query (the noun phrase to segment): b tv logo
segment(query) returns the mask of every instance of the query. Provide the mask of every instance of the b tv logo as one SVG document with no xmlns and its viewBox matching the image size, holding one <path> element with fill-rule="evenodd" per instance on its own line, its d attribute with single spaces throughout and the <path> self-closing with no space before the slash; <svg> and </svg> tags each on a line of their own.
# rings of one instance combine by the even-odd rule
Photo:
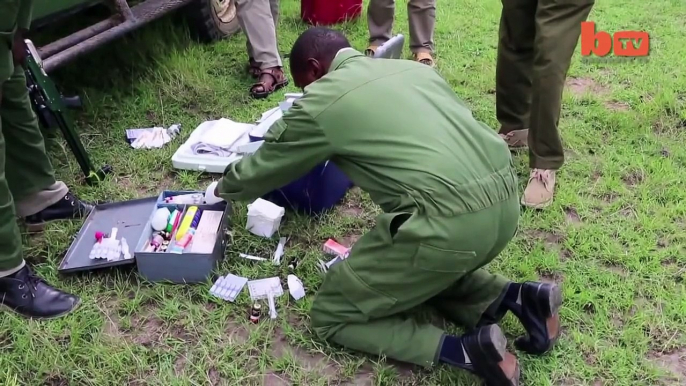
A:
<svg viewBox="0 0 686 386">
<path fill-rule="evenodd" d="M 589 56 L 593 54 L 598 57 L 606 57 L 612 52 L 614 56 L 623 57 L 644 57 L 648 56 L 650 47 L 650 37 L 648 33 L 644 31 L 620 31 L 616 32 L 612 35 L 604 31 L 596 31 L 596 22 L 581 22 L 581 52 L 582 56 Z"/>
</svg>

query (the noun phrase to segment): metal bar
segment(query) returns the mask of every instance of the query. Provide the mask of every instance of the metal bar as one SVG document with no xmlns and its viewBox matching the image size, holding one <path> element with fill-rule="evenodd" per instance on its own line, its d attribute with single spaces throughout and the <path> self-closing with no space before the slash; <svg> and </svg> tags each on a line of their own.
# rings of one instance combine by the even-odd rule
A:
<svg viewBox="0 0 686 386">
<path fill-rule="evenodd" d="M 42 59 L 46 59 L 54 55 L 59 52 L 63 51 L 92 37 L 110 29 L 115 26 L 121 23 L 121 18 L 118 14 L 91 26 L 83 29 L 70 35 L 39 48 L 39 54 Z"/>
<path fill-rule="evenodd" d="M 131 9 L 128 5 L 127 0 L 114 0 L 114 5 L 116 8 L 119 14 L 123 16 L 125 21 L 131 21 L 135 20 L 135 17 Z"/>
<path fill-rule="evenodd" d="M 126 34 L 187 4 L 195 0 L 148 0 L 131 8 L 134 19 L 129 21 L 124 22 L 75 45 L 55 54 L 43 61 L 44 69 L 48 73 L 74 59 Z"/>
</svg>

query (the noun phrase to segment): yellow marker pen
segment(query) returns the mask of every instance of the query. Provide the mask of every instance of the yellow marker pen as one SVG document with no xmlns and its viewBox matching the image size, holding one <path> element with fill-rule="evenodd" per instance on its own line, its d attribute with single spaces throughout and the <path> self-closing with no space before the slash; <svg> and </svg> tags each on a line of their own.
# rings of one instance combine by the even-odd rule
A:
<svg viewBox="0 0 686 386">
<path fill-rule="evenodd" d="M 187 211 L 180 225 L 175 238 L 177 242 L 183 237 L 190 227 L 194 217 L 198 209 L 197 206 L 191 206 Z"/>
</svg>

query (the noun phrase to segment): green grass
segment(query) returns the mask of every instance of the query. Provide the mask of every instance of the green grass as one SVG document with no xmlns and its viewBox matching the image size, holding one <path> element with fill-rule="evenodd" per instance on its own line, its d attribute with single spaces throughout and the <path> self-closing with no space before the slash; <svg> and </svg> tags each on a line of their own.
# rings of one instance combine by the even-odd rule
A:
<svg viewBox="0 0 686 386">
<path fill-rule="evenodd" d="M 639 1 L 600 0 L 590 16 L 602 30 L 644 29 L 651 33 L 651 56 L 646 62 L 583 61 L 575 54 L 560 125 L 567 154 L 567 164 L 559 174 L 555 204 L 544 212 L 523 211 L 520 233 L 491 268 L 516 280 L 547 279 L 562 282 L 566 302 L 562 314 L 565 332 L 555 351 L 543 358 L 520 355 L 524 385 L 640 385 L 683 384 L 686 371 L 686 294 L 684 290 L 686 226 L 686 172 L 686 48 L 682 45 L 686 27 L 686 5 L 680 0 Z M 56 269 L 80 223 L 51 224 L 41 237 L 25 237 L 27 258 L 47 280 L 84 298 L 79 312 L 51 322 L 29 322 L 4 312 L 0 317 L 0 384 L 9 385 L 437 385 L 478 384 L 477 378 L 443 366 L 429 372 L 331 347 L 315 339 L 309 329 L 308 311 L 321 279 L 314 266 L 322 244 L 329 236 L 350 242 L 370 227 L 379 211 L 364 193 L 352 190 L 345 203 L 331 213 L 315 219 L 288 214 L 280 233 L 292 236 L 283 260 L 300 259 L 298 272 L 308 291 L 306 300 L 296 303 L 285 295 L 278 300 L 279 320 L 252 325 L 247 320 L 250 302 L 245 291 L 234 305 L 210 297 L 207 285 L 177 286 L 145 283 L 134 270 L 121 269 L 74 276 L 58 277 Z M 250 122 L 279 100 L 282 92 L 265 101 L 250 100 L 247 91 L 251 81 L 244 72 L 245 44 L 242 35 L 208 46 L 192 42 L 184 25 L 169 16 L 60 70 L 55 77 L 67 91 L 78 92 L 88 104 L 77 117 L 82 139 L 97 164 L 110 163 L 117 173 L 99 187 L 88 187 L 80 182 L 80 171 L 62 141 L 50 148 L 57 174 L 85 199 L 123 200 L 154 195 L 165 188 L 204 188 L 210 177 L 172 169 L 170 157 L 192 129 L 204 120 L 223 117 Z M 501 6 L 499 1 L 439 1 L 435 36 L 439 70 L 478 117 L 496 129 L 493 92 L 498 20 Z M 242 261 L 237 253 L 267 254 L 278 241 L 262 239 L 245 232 L 245 204 L 237 204 L 232 241 L 219 272 L 259 278 L 277 275 L 285 279 L 287 267 Z M 124 128 L 168 125 L 180 121 L 186 129 L 184 137 L 157 151 L 132 150 L 123 139 Z M 279 32 L 279 48 L 286 53 L 304 25 L 298 21 L 299 1 L 283 0 Z M 365 49 L 366 25 L 363 19 L 342 27 L 357 48 Z M 407 35 L 405 4 L 398 2 L 396 29 Z M 502 326 L 511 338 L 523 331 L 509 316 Z M 516 155 L 523 185 L 527 176 L 527 155 Z"/>
</svg>

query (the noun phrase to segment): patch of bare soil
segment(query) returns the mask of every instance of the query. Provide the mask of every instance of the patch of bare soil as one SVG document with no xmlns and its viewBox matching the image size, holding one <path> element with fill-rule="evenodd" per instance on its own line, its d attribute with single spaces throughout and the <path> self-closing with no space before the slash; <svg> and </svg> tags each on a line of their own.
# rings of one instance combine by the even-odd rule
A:
<svg viewBox="0 0 686 386">
<path fill-rule="evenodd" d="M 642 172 L 636 171 L 632 171 L 622 176 L 622 180 L 627 186 L 632 187 L 633 187 L 643 182 L 644 178 L 644 176 Z"/>
<path fill-rule="evenodd" d="M 339 374 L 340 366 L 323 354 L 309 352 L 301 348 L 291 346 L 283 337 L 277 335 L 272 343 L 272 355 L 276 358 L 281 358 L 289 356 L 298 362 L 304 370 L 311 372 L 315 372 L 322 377 L 330 381 L 337 379 Z"/>
<path fill-rule="evenodd" d="M 293 383 L 285 375 L 281 375 L 271 372 L 269 372 L 264 376 L 262 386 L 289 386 Z"/>
<path fill-rule="evenodd" d="M 535 240 L 537 242 L 543 242 L 546 249 L 558 251 L 560 258 L 564 260 L 573 256 L 572 252 L 562 246 L 566 238 L 565 235 L 554 231 L 542 230 L 532 230 L 524 232 L 524 233 L 527 238 L 531 240 Z"/>
<path fill-rule="evenodd" d="M 349 191 L 348 195 L 343 203 L 339 207 L 340 212 L 345 216 L 352 217 L 359 217 L 363 215 L 365 211 L 361 202 L 361 196 L 362 192 L 359 188 L 355 187 Z"/>
<path fill-rule="evenodd" d="M 176 376 L 181 376 L 184 372 L 187 363 L 187 359 L 185 354 L 182 354 L 175 360 L 174 365 L 174 372 Z"/>
<path fill-rule="evenodd" d="M 48 377 L 44 380 L 43 386 L 69 386 L 69 382 L 68 379 L 58 375 L 53 375 Z"/>
<path fill-rule="evenodd" d="M 611 101 L 609 102 L 605 102 L 605 107 L 610 110 L 615 111 L 626 111 L 630 110 L 630 107 L 628 103 L 615 101 Z"/>
<path fill-rule="evenodd" d="M 654 363 L 674 376 L 678 380 L 686 380 L 686 348 L 680 348 L 670 352 L 651 352 L 649 355 L 649 359 Z"/>
<path fill-rule="evenodd" d="M 578 225 L 582 222 L 580 217 L 578 213 L 575 208 L 571 207 L 567 207 L 563 210 L 565 210 L 566 220 L 570 223 L 574 225 Z"/>
<path fill-rule="evenodd" d="M 545 269 L 541 269 L 537 270 L 539 276 L 539 280 L 544 283 L 553 283 L 557 284 L 563 282 L 564 278 L 561 273 L 552 271 Z"/>
<path fill-rule="evenodd" d="M 340 244 L 346 247 L 351 248 L 359 239 L 362 235 L 356 234 L 352 234 L 343 237 L 338 240 Z"/>
<path fill-rule="evenodd" d="M 628 273 L 624 267 L 618 265 L 612 264 L 606 264 L 605 267 L 610 271 L 620 276 L 624 277 L 628 276 Z"/>
<path fill-rule="evenodd" d="M 598 94 L 605 94 L 609 92 L 608 88 L 600 85 L 592 79 L 588 78 L 578 77 L 580 78 L 569 77 L 566 82 L 566 88 L 570 91 L 575 95 L 581 95 L 589 93 Z"/>
</svg>

